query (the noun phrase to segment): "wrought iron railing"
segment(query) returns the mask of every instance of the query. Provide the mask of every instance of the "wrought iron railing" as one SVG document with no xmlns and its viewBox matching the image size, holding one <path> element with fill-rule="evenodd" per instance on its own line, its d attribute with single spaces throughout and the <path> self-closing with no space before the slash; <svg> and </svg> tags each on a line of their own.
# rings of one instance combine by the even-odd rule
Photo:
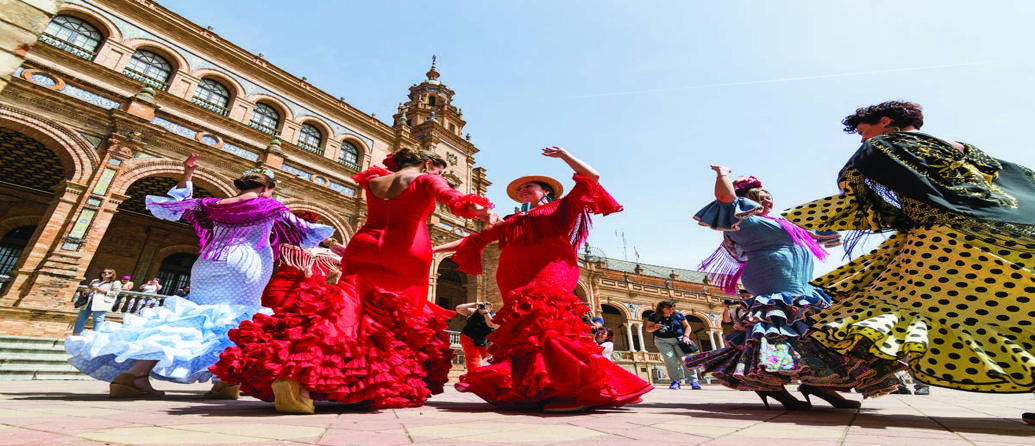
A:
<svg viewBox="0 0 1035 446">
<path fill-rule="evenodd" d="M 228 114 L 228 109 L 224 107 L 207 101 L 198 97 L 192 98 L 192 102 L 197 105 L 208 110 L 219 114 L 225 116 Z"/>
<path fill-rule="evenodd" d="M 123 70 L 123 74 L 131 78 L 139 81 L 149 86 L 159 90 L 166 91 L 168 88 L 168 83 L 164 81 L 152 78 L 143 73 L 137 71 L 127 67 Z"/>
<path fill-rule="evenodd" d="M 38 40 L 47 44 L 55 47 L 86 60 L 93 60 L 96 54 L 95 52 L 72 44 L 55 36 L 47 34 L 40 34 Z"/>
<path fill-rule="evenodd" d="M 152 307 L 163 306 L 165 301 L 169 296 L 131 291 L 121 291 L 118 295 L 111 311 L 113 313 L 136 313 L 145 308 Z M 89 287 L 82 285 L 77 288 L 75 295 L 71 298 L 73 302 L 78 299 L 81 294 L 89 291 Z"/>
</svg>

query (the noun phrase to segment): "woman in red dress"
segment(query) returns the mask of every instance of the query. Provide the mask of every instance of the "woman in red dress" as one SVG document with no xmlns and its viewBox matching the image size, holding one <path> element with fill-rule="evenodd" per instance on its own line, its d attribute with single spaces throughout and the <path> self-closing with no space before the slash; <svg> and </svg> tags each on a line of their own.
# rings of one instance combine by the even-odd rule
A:
<svg viewBox="0 0 1035 446">
<path fill-rule="evenodd" d="M 403 149 L 385 159 L 388 170 L 376 166 L 353 177 L 367 192 L 368 219 L 339 253 L 342 257 L 341 278 L 335 286 L 322 283 L 316 271 L 308 280 L 298 277 L 271 281 L 267 295 L 276 294 L 275 315 L 255 317 L 230 333 L 237 346 L 226 349 L 212 371 L 226 382 L 241 383 L 242 391 L 267 401 L 273 400 L 278 411 L 293 413 L 313 413 L 314 408 L 311 398 L 363 404 L 371 409 L 421 406 L 430 394 L 441 393 L 453 358 L 445 326 L 454 313 L 427 301 L 431 252 L 427 223 L 437 200 L 447 205 L 455 215 L 492 221 L 491 202 L 480 196 L 459 194 L 438 174 L 447 164 L 437 155 Z"/>
<path fill-rule="evenodd" d="M 576 252 L 588 234 L 590 213 L 606 215 L 623 209 L 597 182 L 599 175 L 592 168 L 559 147 L 543 148 L 543 156 L 563 159 L 575 172 L 575 185 L 568 195 L 558 199 L 562 191 L 560 183 L 550 177 L 532 176 L 519 178 L 508 185 L 508 196 L 522 204 L 524 211 L 506 218 L 504 222 L 463 240 L 437 247 L 440 252 L 457 250 L 453 257 L 463 272 L 481 274 L 481 249 L 489 243 L 499 240 L 501 251 L 496 279 L 503 298 L 503 306 L 492 320 L 501 327 L 487 337 L 492 343 L 488 350 L 492 358 L 489 365 L 469 370 L 456 385 L 457 390 L 474 393 L 498 407 L 521 409 L 539 409 L 552 412 L 573 411 L 594 407 L 611 407 L 639 401 L 639 396 L 653 389 L 651 385 L 602 356 L 580 316 L 589 310 L 574 293 L 579 274 Z"/>
</svg>

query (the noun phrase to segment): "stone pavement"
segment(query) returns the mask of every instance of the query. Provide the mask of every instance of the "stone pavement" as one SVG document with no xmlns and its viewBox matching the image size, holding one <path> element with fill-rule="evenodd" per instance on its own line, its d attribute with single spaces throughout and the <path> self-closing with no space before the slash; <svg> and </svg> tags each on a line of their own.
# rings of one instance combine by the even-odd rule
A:
<svg viewBox="0 0 1035 446">
<path fill-rule="evenodd" d="M 866 401 L 860 410 L 836 410 L 819 401 L 811 412 L 789 412 L 777 406 L 767 412 L 756 395 L 708 385 L 702 391 L 657 389 L 646 395 L 644 403 L 627 408 L 572 414 L 551 414 L 498 411 L 471 395 L 448 390 L 421 408 L 364 412 L 343 404 L 318 403 L 315 415 L 280 415 L 269 404 L 248 397 L 238 401 L 201 400 L 207 385 L 157 384 L 169 394 L 160 400 L 111 400 L 106 397 L 107 384 L 95 381 L 0 381 L 0 445 L 188 444 L 193 445 L 225 444 L 242 445 L 292 444 L 347 445 L 448 444 L 622 445 L 636 443 L 659 445 L 875 445 L 937 446 L 1035 444 L 1035 428 L 1018 420 L 1022 411 L 1035 411 L 1033 395 L 987 395 L 934 388 L 930 396 L 892 395 Z"/>
</svg>

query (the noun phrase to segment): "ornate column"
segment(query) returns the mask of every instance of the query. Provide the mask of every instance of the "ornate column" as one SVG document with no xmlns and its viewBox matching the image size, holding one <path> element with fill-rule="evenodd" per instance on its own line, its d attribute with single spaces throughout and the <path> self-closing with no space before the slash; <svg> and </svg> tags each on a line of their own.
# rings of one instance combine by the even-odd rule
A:
<svg viewBox="0 0 1035 446">
<path fill-rule="evenodd" d="M 626 336 L 627 340 L 628 338 L 629 350 L 633 352 L 639 351 L 634 344 L 634 339 L 632 335 L 632 329 L 631 331 L 632 322 L 628 322 L 625 324 Z"/>
<path fill-rule="evenodd" d="M 720 349 L 721 348 L 725 348 L 724 340 L 724 336 L 723 336 L 721 331 L 717 333 L 716 337 L 717 339 L 717 343 Z"/>
<path fill-rule="evenodd" d="M 718 348 L 718 343 L 717 345 L 715 333 L 714 331 L 708 331 L 708 334 L 711 346 L 712 346 L 712 350 Z"/>
<path fill-rule="evenodd" d="M 646 343 L 645 337 L 643 329 L 643 322 L 637 322 L 637 328 L 639 333 L 640 349 L 639 351 L 643 352 L 647 352 Z"/>
</svg>

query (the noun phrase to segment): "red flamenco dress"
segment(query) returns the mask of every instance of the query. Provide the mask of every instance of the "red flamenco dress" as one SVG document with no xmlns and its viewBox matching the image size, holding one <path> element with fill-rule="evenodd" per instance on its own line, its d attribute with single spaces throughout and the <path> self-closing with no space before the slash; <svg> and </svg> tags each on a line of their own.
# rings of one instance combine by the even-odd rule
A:
<svg viewBox="0 0 1035 446">
<path fill-rule="evenodd" d="M 273 305 L 274 315 L 253 318 L 229 334 L 237 346 L 226 350 L 212 371 L 228 384 L 240 384 L 243 392 L 267 401 L 273 401 L 272 383 L 277 379 L 296 379 L 313 399 L 362 404 L 372 409 L 422 406 L 431 394 L 442 393 L 453 355 L 445 328 L 453 313 L 427 301 L 431 250 L 426 221 L 435 208 L 435 199 L 448 205 L 453 214 L 470 218 L 475 216 L 466 208 L 470 203 L 491 207 L 487 199 L 474 195 L 463 195 L 453 189 L 438 175 L 419 175 L 397 198 L 378 199 L 367 187 L 371 179 L 392 173 L 376 166 L 353 177 L 367 190 L 368 217 L 342 253 L 341 278 L 336 285 L 327 285 L 316 259 L 311 276 L 288 268 L 272 280 L 263 301 Z"/>
<path fill-rule="evenodd" d="M 606 215 L 623 209 L 596 181 L 575 174 L 576 184 L 568 195 L 558 200 L 538 207 L 526 213 L 510 216 L 502 223 L 465 239 L 453 257 L 463 272 L 481 274 L 481 248 L 494 241 L 499 241 L 501 250 L 497 275 L 497 283 L 503 297 L 503 306 L 492 320 L 501 326 L 486 338 L 492 342 L 488 350 L 492 358 L 490 364 L 467 372 L 455 386 L 460 391 L 474 393 L 497 407 L 519 409 L 539 409 L 618 406 L 634 402 L 654 387 L 601 355 L 601 347 L 593 341 L 581 316 L 590 310 L 573 294 L 579 275 L 576 252 L 588 234 L 590 213 Z"/>
</svg>

